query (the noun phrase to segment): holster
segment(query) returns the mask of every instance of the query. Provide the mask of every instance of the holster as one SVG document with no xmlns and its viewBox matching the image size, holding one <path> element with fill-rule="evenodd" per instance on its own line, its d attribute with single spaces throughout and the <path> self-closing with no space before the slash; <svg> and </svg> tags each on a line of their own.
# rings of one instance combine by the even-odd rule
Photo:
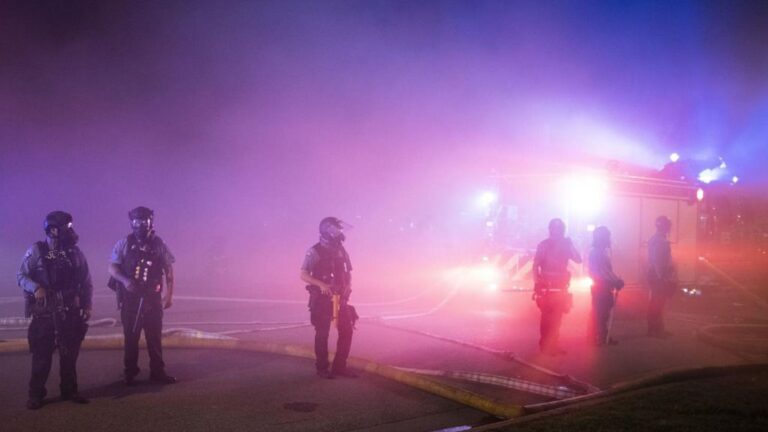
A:
<svg viewBox="0 0 768 432">
<path fill-rule="evenodd" d="M 354 329 L 356 323 L 359 319 L 360 318 L 356 311 L 356 309 L 354 306 L 347 304 L 346 306 L 350 321 L 353 328 Z"/>
<path fill-rule="evenodd" d="M 308 308 L 310 311 L 315 309 L 320 296 L 322 295 L 319 287 L 313 285 L 309 285 L 305 287 L 309 293 Z"/>
<path fill-rule="evenodd" d="M 120 310 L 125 300 L 126 292 L 124 285 L 119 281 L 113 277 L 110 277 L 108 281 L 107 285 L 111 290 L 115 292 L 117 309 Z"/>
<path fill-rule="evenodd" d="M 24 318 L 28 318 L 32 317 L 33 311 L 34 305 L 35 307 L 36 301 L 34 295 L 29 293 L 25 291 L 24 294 Z"/>
</svg>

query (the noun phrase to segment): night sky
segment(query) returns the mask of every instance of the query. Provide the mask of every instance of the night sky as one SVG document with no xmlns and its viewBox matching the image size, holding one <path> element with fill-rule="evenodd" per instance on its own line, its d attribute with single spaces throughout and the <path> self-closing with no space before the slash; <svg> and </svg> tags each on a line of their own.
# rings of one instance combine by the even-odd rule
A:
<svg viewBox="0 0 768 432">
<path fill-rule="evenodd" d="M 104 287 L 108 255 L 115 241 L 129 232 L 127 210 L 142 204 L 155 209 L 157 230 L 177 256 L 179 291 L 275 295 L 284 290 L 302 291 L 297 272 L 305 250 L 315 241 L 318 221 L 333 214 L 356 226 L 347 234 L 358 286 L 403 290 L 419 279 L 417 266 L 440 259 L 456 242 L 466 224 L 463 207 L 487 184 L 489 174 L 559 169 L 566 165 L 601 166 L 610 158 L 650 169 L 661 169 L 673 150 L 703 166 L 714 166 L 721 156 L 744 189 L 760 192 L 768 180 L 768 2 L 726 1 L 533 1 L 346 1 L 184 1 L 2 1 L 0 8 L 0 277 L 0 295 L 16 295 L 15 274 L 26 247 L 43 236 L 42 221 L 49 210 L 71 211 L 98 289 Z"/>
</svg>

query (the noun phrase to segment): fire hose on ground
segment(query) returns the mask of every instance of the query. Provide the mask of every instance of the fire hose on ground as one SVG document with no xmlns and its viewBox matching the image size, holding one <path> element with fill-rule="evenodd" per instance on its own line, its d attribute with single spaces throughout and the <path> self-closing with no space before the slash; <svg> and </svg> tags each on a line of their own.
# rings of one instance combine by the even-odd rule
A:
<svg viewBox="0 0 768 432">
<path fill-rule="evenodd" d="M 744 365 L 707 367 L 688 369 L 679 369 L 655 373 L 639 379 L 627 381 L 615 384 L 609 388 L 596 393 L 550 402 L 523 406 L 523 414 L 518 417 L 469 429 L 476 432 L 485 432 L 563 414 L 586 407 L 606 402 L 614 398 L 630 392 L 652 387 L 693 380 L 764 372 L 768 371 L 768 363 L 755 363 Z"/>
</svg>

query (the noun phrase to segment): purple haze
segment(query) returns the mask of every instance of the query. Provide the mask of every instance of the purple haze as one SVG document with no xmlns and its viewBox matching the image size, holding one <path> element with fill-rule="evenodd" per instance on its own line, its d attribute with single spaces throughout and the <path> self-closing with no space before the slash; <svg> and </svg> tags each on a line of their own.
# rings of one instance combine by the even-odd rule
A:
<svg viewBox="0 0 768 432">
<path fill-rule="evenodd" d="M 15 273 L 26 246 L 42 237 L 42 219 L 49 210 L 62 209 L 72 212 L 98 288 L 105 285 L 107 256 L 116 239 L 128 232 L 127 210 L 142 204 L 155 209 L 158 231 L 178 257 L 179 292 L 282 296 L 286 290 L 302 293 L 297 274 L 304 252 L 316 239 L 317 222 L 324 216 L 337 215 L 356 226 L 348 235 L 358 291 L 378 291 L 382 297 L 416 290 L 442 262 L 460 251 L 476 230 L 462 213 L 489 173 L 531 169 L 555 157 L 559 163 L 588 163 L 616 159 L 659 169 L 673 150 L 699 160 L 722 155 L 746 185 L 764 186 L 768 124 L 768 9 L 765 3 L 692 1 L 654 4 L 617 2 L 489 2 L 210 2 L 206 1 L 122 2 L 7 2 L 0 9 L 0 265 L 3 295 L 15 295 Z"/>
</svg>

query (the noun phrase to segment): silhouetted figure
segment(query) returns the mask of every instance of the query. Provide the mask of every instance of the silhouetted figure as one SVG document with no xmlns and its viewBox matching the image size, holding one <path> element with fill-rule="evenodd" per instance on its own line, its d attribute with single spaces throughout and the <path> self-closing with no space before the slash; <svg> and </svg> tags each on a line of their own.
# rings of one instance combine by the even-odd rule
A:
<svg viewBox="0 0 768 432">
<path fill-rule="evenodd" d="M 26 300 L 26 317 L 33 317 L 28 330 L 28 338 L 32 360 L 32 366 L 27 408 L 39 410 L 47 393 L 46 382 L 50 372 L 54 349 L 59 348 L 60 386 L 61 399 L 85 405 L 89 401 L 78 393 L 76 363 L 81 345 L 88 328 L 87 322 L 91 316 L 92 284 L 86 258 L 77 245 L 78 237 L 72 226 L 73 220 L 71 215 L 62 211 L 54 211 L 47 215 L 44 222 L 44 230 L 48 239 L 34 243 L 25 253 L 17 279 L 19 286 L 24 289 Z"/>
<path fill-rule="evenodd" d="M 352 268 L 348 253 L 343 246 L 344 236 L 344 222 L 334 217 L 326 217 L 321 222 L 319 228 L 320 240 L 307 251 L 300 273 L 300 279 L 308 284 L 306 288 L 310 293 L 309 306 L 312 323 L 315 329 L 315 339 L 316 369 L 318 376 L 327 378 L 342 377 L 356 377 L 356 374 L 345 366 L 350 351 L 354 325 L 357 315 L 353 307 L 347 304 L 351 291 L 351 272 Z M 328 364 L 328 339 L 331 325 L 335 322 L 338 329 L 337 347 L 332 366 Z"/>
<path fill-rule="evenodd" d="M 539 243 L 533 263 L 534 287 L 534 300 L 541 311 L 540 338 L 539 344 L 541 352 L 551 355 L 564 354 L 566 352 L 558 347 L 559 333 L 563 314 L 569 311 L 572 305 L 572 297 L 568 290 L 570 279 L 570 274 L 567 269 L 569 259 L 581 264 L 581 257 L 570 238 L 565 237 L 565 223 L 559 219 L 552 219 L 549 224 L 549 238 Z"/>
<path fill-rule="evenodd" d="M 671 220 L 665 216 L 658 216 L 655 222 L 657 232 L 648 240 L 648 285 L 650 289 L 650 298 L 648 310 L 648 336 L 660 338 L 664 338 L 671 335 L 665 328 L 663 316 L 666 302 L 675 292 L 677 288 L 677 273 L 672 261 L 670 242 L 668 238 L 672 225 Z"/>
<path fill-rule="evenodd" d="M 167 375 L 162 355 L 162 343 L 161 339 L 163 310 L 171 307 L 174 284 L 173 265 L 175 258 L 160 237 L 155 234 L 153 220 L 154 212 L 146 207 L 138 207 L 128 212 L 132 233 L 117 242 L 113 250 L 109 265 L 110 281 L 109 286 L 117 292 L 124 334 L 124 378 L 126 385 L 132 385 L 140 370 L 138 366 L 139 344 L 140 335 L 143 328 L 150 360 L 150 380 L 164 384 L 171 384 L 177 382 L 174 377 Z M 163 275 L 168 287 L 163 298 Z"/>
<path fill-rule="evenodd" d="M 609 321 L 612 309 L 615 305 L 618 290 L 624 288 L 624 281 L 613 272 L 610 256 L 611 234 L 607 227 L 601 226 L 593 231 L 593 244 L 588 257 L 588 270 L 593 283 L 591 290 L 592 302 L 593 342 L 597 345 L 614 345 L 618 342 L 609 337 Z"/>
</svg>

